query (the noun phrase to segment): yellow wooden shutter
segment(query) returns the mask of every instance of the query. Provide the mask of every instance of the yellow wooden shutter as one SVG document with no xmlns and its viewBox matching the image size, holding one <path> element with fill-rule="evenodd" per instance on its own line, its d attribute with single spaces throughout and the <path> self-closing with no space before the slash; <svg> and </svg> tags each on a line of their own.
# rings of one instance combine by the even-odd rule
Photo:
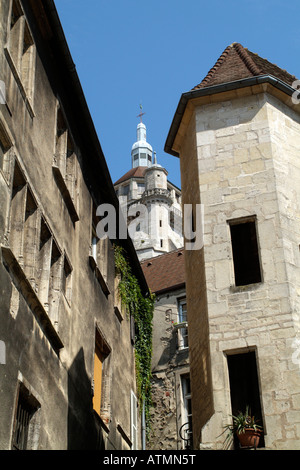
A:
<svg viewBox="0 0 300 470">
<path fill-rule="evenodd" d="M 94 365 L 94 388 L 93 407 L 96 412 L 100 415 L 101 405 L 101 399 L 102 377 L 102 367 L 104 358 L 100 350 L 96 348 L 95 354 Z"/>
</svg>

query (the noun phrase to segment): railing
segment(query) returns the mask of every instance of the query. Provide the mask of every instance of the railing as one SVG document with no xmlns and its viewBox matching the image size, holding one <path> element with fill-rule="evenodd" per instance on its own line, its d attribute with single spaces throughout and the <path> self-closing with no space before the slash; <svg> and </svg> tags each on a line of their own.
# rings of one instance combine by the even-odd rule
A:
<svg viewBox="0 0 300 470">
<path fill-rule="evenodd" d="M 180 438 L 184 441 L 184 449 L 187 450 L 192 449 L 193 447 L 192 431 L 190 428 L 190 422 L 186 422 L 181 426 L 179 430 L 179 434 Z"/>
<path fill-rule="evenodd" d="M 156 188 L 154 189 L 147 190 L 143 193 L 142 198 L 143 199 L 155 196 L 155 197 L 160 196 L 170 199 L 171 198 L 171 194 L 169 190 L 161 188 Z"/>
</svg>

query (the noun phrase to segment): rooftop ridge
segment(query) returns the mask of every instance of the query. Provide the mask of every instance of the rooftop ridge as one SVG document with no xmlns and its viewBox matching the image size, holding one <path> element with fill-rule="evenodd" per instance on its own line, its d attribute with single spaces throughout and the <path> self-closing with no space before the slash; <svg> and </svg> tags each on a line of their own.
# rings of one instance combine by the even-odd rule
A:
<svg viewBox="0 0 300 470">
<path fill-rule="evenodd" d="M 180 248 L 175 249 L 171 251 L 163 253 L 159 255 L 154 256 L 150 258 L 146 258 L 141 260 L 140 263 L 141 264 L 149 262 L 152 260 L 156 260 L 159 258 L 164 257 L 168 255 L 173 255 L 176 253 L 184 252 L 185 251 L 184 247 L 180 247 Z"/>
<path fill-rule="evenodd" d="M 248 49 L 244 48 L 240 43 L 234 43 L 233 45 L 235 49 L 239 55 L 242 59 L 249 70 L 254 76 L 261 75 L 263 72 L 255 63 L 252 59 L 248 53 Z"/>
<path fill-rule="evenodd" d="M 296 77 L 285 70 L 254 53 L 237 42 L 235 42 L 226 47 L 226 48 L 201 82 L 189 91 L 194 91 L 214 85 L 242 79 L 264 75 L 270 75 L 281 80 L 291 86 Z"/>
<path fill-rule="evenodd" d="M 220 66 L 224 61 L 230 50 L 230 48 L 233 46 L 227 46 L 215 64 L 209 71 L 206 76 L 201 82 L 201 83 L 192 88 L 192 91 L 198 88 L 206 85 L 215 72 Z"/>
</svg>

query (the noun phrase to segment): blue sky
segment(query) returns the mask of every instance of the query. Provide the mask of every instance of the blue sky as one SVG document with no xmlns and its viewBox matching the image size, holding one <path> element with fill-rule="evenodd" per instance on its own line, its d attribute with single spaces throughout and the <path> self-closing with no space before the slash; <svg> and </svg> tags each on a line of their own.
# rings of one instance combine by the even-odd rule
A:
<svg viewBox="0 0 300 470">
<path fill-rule="evenodd" d="M 165 141 L 181 94 L 189 90 L 201 81 L 227 46 L 234 42 L 239 42 L 245 47 L 285 69 L 300 78 L 299 52 L 300 48 L 299 19 L 299 1 L 293 0 L 288 2 L 281 0 L 213 0 L 207 1 L 191 0 L 55 0 L 56 5 L 65 34 L 113 181 L 114 182 L 131 168 L 131 148 L 136 139 L 136 129 L 141 103 L 145 114 L 143 120 L 147 127 L 147 139 L 157 153 L 157 160 L 169 171 L 169 180 L 181 187 L 179 159 L 164 153 Z"/>
</svg>

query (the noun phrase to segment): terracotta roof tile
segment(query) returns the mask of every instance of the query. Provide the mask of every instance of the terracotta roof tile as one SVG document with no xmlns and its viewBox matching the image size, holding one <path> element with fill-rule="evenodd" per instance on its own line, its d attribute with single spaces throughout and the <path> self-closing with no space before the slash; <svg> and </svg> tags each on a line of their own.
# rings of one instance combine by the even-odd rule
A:
<svg viewBox="0 0 300 470">
<path fill-rule="evenodd" d="M 134 177 L 137 178 L 143 178 L 144 176 L 145 170 L 148 168 L 146 167 L 139 166 L 134 168 L 133 168 L 130 170 L 117 181 L 113 184 L 115 185 L 119 184 L 129 179 Z"/>
<path fill-rule="evenodd" d="M 290 74 L 276 65 L 261 57 L 245 48 L 240 43 L 234 43 L 225 49 L 215 64 L 210 70 L 202 82 L 191 90 L 195 90 L 211 86 L 251 77 L 262 75 L 271 75 L 290 85 L 296 80 L 296 77 Z"/>
<path fill-rule="evenodd" d="M 181 248 L 168 253 L 145 260 L 140 263 L 150 290 L 154 293 L 157 293 L 168 290 L 173 290 L 176 288 L 185 284 L 184 250 L 184 248 Z"/>
</svg>

